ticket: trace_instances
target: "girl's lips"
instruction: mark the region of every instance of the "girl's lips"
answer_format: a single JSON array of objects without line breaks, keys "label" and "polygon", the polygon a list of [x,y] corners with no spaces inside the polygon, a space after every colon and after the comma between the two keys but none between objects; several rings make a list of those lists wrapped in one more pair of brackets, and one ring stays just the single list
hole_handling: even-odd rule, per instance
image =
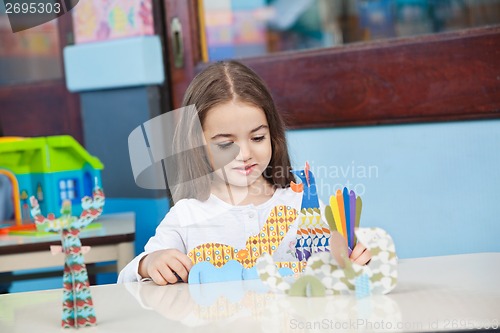
[{"label": "girl's lips", "polygon": [[236,171],[246,176],[247,176],[252,172],[254,168],[257,164],[254,164],[250,165],[242,167],[232,168]]}]

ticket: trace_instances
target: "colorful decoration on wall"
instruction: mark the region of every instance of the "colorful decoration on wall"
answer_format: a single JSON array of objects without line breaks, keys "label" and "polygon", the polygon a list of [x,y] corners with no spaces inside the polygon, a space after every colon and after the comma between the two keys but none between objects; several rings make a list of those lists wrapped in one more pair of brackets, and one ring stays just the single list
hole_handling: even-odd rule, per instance
[{"label": "colorful decoration on wall", "polygon": [[13,57],[34,58],[59,57],[59,42],[57,20],[50,21],[38,26],[22,31],[12,33],[8,17],[0,12],[0,57]]},{"label": "colorful decoration on wall", "polygon": [[65,328],[76,328],[86,326],[93,326],[97,323],[91,295],[88,276],[83,256],[84,252],[88,251],[90,247],[82,247],[79,235],[80,231],[87,226],[99,216],[102,212],[105,200],[104,192],[96,185],[93,192],[93,198],[87,197],[83,198],[81,204],[83,211],[79,217],[71,216],[71,202],[68,200],[63,201],[60,217],[56,219],[52,213],[46,217],[41,214],[39,203],[34,196],[29,199],[32,207],[31,213],[34,218],[38,229],[48,232],[60,233],[62,246],[51,247],[52,253],[64,253],[65,259],[63,281],[63,302],[62,325]]},{"label": "colorful decoration on wall", "polygon": [[73,19],[75,39],[75,44],[110,40],[119,38],[150,35],[154,34],[152,6],[152,0],[86,0],[79,3],[73,10]]},{"label": "colorful decoration on wall", "polygon": [[200,20],[201,33],[200,34],[200,42],[202,45],[204,61],[214,61],[231,58],[254,56],[261,55],[267,53],[267,38],[266,34],[267,22],[267,18],[270,14],[266,4],[264,0],[244,1],[220,1],[198,0],[198,16]]}]

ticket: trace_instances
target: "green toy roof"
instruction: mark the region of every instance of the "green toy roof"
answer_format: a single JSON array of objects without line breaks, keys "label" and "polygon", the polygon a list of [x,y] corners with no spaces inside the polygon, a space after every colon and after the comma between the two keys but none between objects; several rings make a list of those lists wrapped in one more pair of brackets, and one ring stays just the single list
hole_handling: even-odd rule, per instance
[{"label": "green toy roof", "polygon": [[16,174],[37,173],[47,173],[77,170],[81,169],[88,163],[92,168],[102,170],[103,166],[99,159],[91,155],[73,138],[67,135],[58,136],[27,138],[23,138],[4,141],[0,139],[0,168],[4,167],[9,169]]}]

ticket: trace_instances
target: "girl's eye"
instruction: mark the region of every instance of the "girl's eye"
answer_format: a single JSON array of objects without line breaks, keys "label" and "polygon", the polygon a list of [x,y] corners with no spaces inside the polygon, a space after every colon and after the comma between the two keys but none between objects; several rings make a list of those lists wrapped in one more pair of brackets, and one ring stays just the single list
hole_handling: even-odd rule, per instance
[{"label": "girl's eye", "polygon": [[218,148],[224,150],[224,149],[228,149],[233,143],[234,142],[227,142],[225,143],[220,143],[216,144]]},{"label": "girl's eye", "polygon": [[264,140],[265,138],[265,136],[257,136],[259,137],[255,137],[251,139],[256,142],[260,142]]}]

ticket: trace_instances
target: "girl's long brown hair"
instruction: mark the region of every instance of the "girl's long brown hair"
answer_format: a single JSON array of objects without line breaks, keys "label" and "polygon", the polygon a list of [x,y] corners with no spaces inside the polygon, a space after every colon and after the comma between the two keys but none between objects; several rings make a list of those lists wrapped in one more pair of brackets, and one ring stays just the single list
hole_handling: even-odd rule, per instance
[{"label": "girl's long brown hair", "polygon": [[[195,106],[197,111],[194,116],[198,118],[202,125],[210,109],[220,104],[234,100],[254,105],[264,111],[269,127],[272,150],[272,156],[269,164],[263,175],[266,180],[273,186],[277,188],[286,188],[294,178],[291,169],[290,161],[286,142],[284,122],[277,110],[272,97],[264,82],[256,73],[246,66],[236,61],[220,61],[209,66],[195,77],[187,89],[182,103],[184,107]],[[206,150],[198,149],[189,154],[181,155],[176,164],[177,179],[171,191],[174,202],[184,198],[195,198],[202,201],[207,200],[210,194],[211,182],[210,174],[212,171]],[[203,143],[202,133],[195,133],[194,124],[199,120],[187,117],[183,117],[178,124],[174,137],[175,150],[179,152],[186,151],[193,147],[201,147]]]}]

